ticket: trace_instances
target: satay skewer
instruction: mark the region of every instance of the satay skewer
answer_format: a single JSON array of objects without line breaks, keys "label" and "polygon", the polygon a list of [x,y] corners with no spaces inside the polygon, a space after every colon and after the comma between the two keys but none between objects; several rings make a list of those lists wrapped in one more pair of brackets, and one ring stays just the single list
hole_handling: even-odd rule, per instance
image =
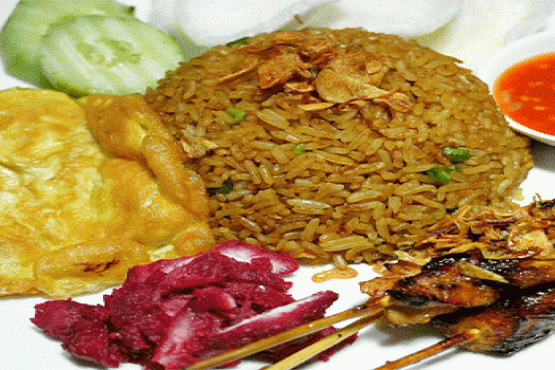
[{"label": "satay skewer", "polygon": [[321,353],[348,338],[381,317],[383,309],[371,312],[340,330],[329,335],[315,343],[272,365],[261,368],[264,370],[289,370],[309,360],[315,356]]},{"label": "satay skewer", "polygon": [[202,370],[217,367],[249,356],[279,345],[321,330],[338,323],[364,315],[360,320],[365,320],[369,323],[375,320],[382,315],[384,308],[388,305],[389,297],[388,296],[378,299],[372,299],[361,305],[346,310],[331,316],[320,319],[261,340],[257,341],[236,349],[224,353],[195,363],[185,368],[185,370]]},{"label": "satay skewer", "polygon": [[373,370],[396,370],[420,361],[454,347],[466,344],[475,340],[482,335],[481,331],[478,329],[472,329],[468,331],[461,333],[450,338],[445,339],[438,343],[419,351],[413,353],[393,361],[389,361],[385,364]]},{"label": "satay skewer", "polygon": [[[369,325],[380,316],[376,313],[370,313],[342,329],[334,333],[280,361],[270,366],[264,367],[260,370],[289,370],[307,361],[322,352],[344,340],[361,329]],[[481,333],[479,329],[473,329],[468,331],[446,339],[436,344],[414,353],[408,355],[394,361],[388,362],[384,365],[373,370],[397,370],[437,354],[454,347],[468,343],[480,337]]]}]

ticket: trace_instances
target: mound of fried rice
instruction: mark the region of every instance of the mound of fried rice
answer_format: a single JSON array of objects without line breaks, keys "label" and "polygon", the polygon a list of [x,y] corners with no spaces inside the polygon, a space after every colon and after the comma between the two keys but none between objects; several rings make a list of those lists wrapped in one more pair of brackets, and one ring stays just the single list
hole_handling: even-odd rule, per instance
[{"label": "mound of fried rice", "polygon": [[[528,139],[512,131],[489,94],[488,87],[455,59],[395,36],[367,32],[361,29],[307,29],[302,31],[262,34],[232,45],[219,46],[169,72],[157,89],[146,91],[147,101],[162,115],[163,120],[180,142],[192,165],[203,178],[211,196],[212,211],[211,226],[217,242],[237,239],[275,250],[291,253],[303,262],[333,261],[339,268],[350,262],[371,262],[385,258],[396,258],[425,234],[428,227],[459,207],[510,204],[519,194],[519,185],[533,166]],[[446,147],[468,150],[469,158],[456,164],[443,152]],[[452,178],[440,181],[429,173],[436,168]]]}]

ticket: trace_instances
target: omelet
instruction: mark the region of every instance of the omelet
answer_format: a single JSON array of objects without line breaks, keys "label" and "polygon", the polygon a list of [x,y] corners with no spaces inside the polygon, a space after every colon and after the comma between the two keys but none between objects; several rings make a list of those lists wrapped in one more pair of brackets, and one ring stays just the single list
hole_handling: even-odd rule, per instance
[{"label": "omelet", "polygon": [[0,296],[37,295],[60,298],[98,291],[122,283],[130,267],[160,259],[194,255],[214,247],[213,237],[208,225],[209,203],[203,182],[195,172],[188,168],[180,146],[139,94],[126,96],[94,95],[76,101],[63,93],[48,90],[12,89],[0,92]]}]

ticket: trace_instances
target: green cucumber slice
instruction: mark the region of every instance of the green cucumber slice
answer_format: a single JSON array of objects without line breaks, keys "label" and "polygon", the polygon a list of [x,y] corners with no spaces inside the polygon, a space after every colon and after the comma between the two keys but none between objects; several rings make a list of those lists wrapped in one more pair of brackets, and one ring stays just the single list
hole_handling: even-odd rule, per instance
[{"label": "green cucumber slice", "polygon": [[68,20],[51,27],[43,37],[40,50],[40,64],[44,74],[55,88],[75,96],[80,96],[97,93],[120,95],[134,93],[144,93],[147,87],[155,87],[158,80],[164,77],[166,71],[175,69],[183,58],[179,45],[174,37],[146,23],[134,18],[118,18],[102,16],[83,16]]},{"label": "green cucumber slice", "polygon": [[0,50],[8,74],[32,83],[40,87],[46,88],[50,87],[48,82],[41,72],[38,59],[38,55],[41,39],[51,25],[55,24],[74,17],[92,14],[121,17],[134,17],[134,7],[124,5],[112,0],[20,0],[0,32]]}]

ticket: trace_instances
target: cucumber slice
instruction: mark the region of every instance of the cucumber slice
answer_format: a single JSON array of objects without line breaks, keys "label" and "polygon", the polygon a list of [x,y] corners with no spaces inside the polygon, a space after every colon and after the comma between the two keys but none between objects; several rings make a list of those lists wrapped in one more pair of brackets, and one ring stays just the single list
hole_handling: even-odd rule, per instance
[{"label": "cucumber slice", "polygon": [[122,17],[134,17],[134,7],[124,5],[112,0],[20,0],[0,33],[0,52],[3,58],[7,73],[16,77],[32,83],[40,87],[49,88],[48,82],[41,72],[38,59],[38,53],[41,39],[51,25],[78,16],[93,14]]},{"label": "cucumber slice", "polygon": [[118,95],[134,93],[144,93],[148,85],[155,88],[157,80],[165,77],[165,71],[175,69],[183,58],[179,45],[174,37],[154,27],[135,18],[118,18],[102,16],[83,16],[68,20],[51,27],[43,37],[40,52],[40,63],[44,74],[55,88],[75,96],[81,96],[96,93],[104,93]]}]

